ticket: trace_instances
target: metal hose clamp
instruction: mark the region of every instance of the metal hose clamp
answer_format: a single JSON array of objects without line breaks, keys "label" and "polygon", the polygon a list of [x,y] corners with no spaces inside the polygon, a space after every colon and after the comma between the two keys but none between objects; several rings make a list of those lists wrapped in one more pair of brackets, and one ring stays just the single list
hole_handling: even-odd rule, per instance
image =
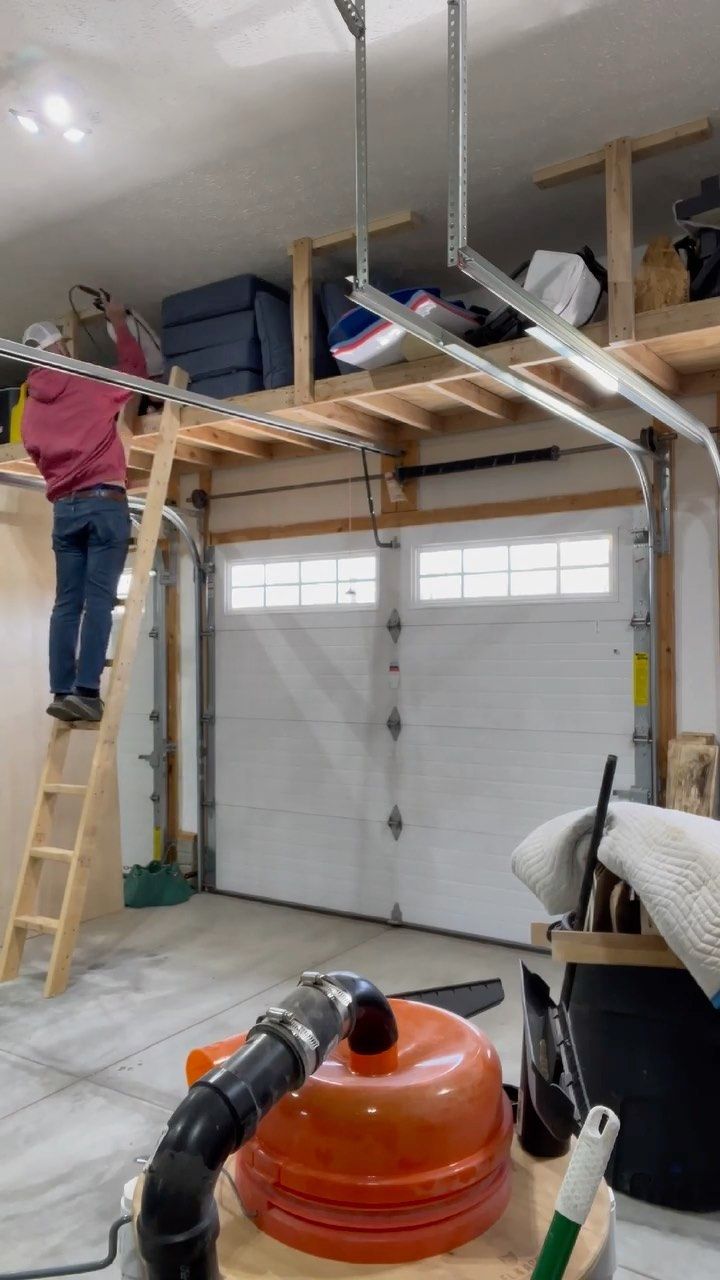
[{"label": "metal hose clamp", "polygon": [[328,976],[316,971],[304,971],[298,985],[317,988],[324,994],[339,1014],[341,1021],[341,1031],[340,1038],[347,1036],[352,1028],[353,1020],[353,1000],[351,995],[346,989],[332,981]]},{"label": "metal hose clamp", "polygon": [[321,1063],[320,1043],[314,1032],[287,1009],[279,1007],[271,1007],[262,1016],[248,1034],[248,1040],[264,1032],[276,1035],[286,1043],[295,1053],[299,1060],[305,1079],[316,1071]]}]

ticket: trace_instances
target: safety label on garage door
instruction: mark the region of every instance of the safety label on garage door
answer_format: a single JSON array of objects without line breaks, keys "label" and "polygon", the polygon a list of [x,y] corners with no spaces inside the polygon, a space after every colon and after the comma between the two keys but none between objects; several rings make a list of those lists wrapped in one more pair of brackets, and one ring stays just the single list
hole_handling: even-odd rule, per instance
[{"label": "safety label on garage door", "polygon": [[634,706],[639,707],[647,707],[649,703],[649,675],[650,671],[649,654],[645,652],[639,652],[634,654],[634,666],[633,670],[634,680]]}]

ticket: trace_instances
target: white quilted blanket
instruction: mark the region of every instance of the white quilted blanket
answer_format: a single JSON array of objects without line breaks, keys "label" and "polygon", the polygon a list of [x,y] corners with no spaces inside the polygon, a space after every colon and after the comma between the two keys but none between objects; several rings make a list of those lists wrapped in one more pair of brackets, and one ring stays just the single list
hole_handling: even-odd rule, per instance
[{"label": "white quilted blanket", "polygon": [[[720,822],[704,817],[627,802],[612,804],[598,856],[602,864],[633,887],[663,936],[716,1007],[720,1008]],[[516,848],[512,861],[513,873],[534,892],[549,913],[564,913],[576,907],[595,811],[587,810],[565,814],[537,828]]]}]

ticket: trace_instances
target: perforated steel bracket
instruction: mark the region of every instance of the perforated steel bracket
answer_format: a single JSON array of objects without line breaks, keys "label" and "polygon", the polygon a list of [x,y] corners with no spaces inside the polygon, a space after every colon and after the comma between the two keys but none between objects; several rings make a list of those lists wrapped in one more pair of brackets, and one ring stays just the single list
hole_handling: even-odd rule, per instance
[{"label": "perforated steel bracket", "polygon": [[359,6],[350,0],[334,0],[336,7],[348,29],[355,39],[361,38],[365,31],[364,13],[362,13]]}]

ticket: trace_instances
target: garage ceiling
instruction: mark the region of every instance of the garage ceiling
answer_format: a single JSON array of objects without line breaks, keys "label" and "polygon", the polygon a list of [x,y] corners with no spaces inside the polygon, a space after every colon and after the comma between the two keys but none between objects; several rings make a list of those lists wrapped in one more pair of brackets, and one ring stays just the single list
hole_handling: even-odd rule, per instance
[{"label": "garage ceiling", "polygon": [[[283,283],[288,277],[287,245],[293,238],[346,226],[353,218],[353,45],[331,0],[25,0],[4,0],[0,52],[0,131],[3,165],[0,239],[4,269],[0,297],[0,332],[15,337],[27,320],[64,309],[67,286],[77,280],[105,284],[154,316],[164,293],[249,269]],[[533,247],[603,247],[600,179],[542,194],[533,187],[529,176],[536,165],[591,150],[611,136],[652,131],[714,110],[717,101],[716,0],[693,0],[692,13],[665,0],[470,0],[472,242],[509,267]],[[445,0],[366,0],[370,37],[371,212],[378,214],[412,206],[425,220],[414,236],[378,245],[377,263],[405,280],[411,252],[425,282],[442,279],[445,206]],[[636,238],[671,227],[670,202],[694,189],[699,178],[720,168],[720,135],[701,147],[652,159],[637,169]],[[57,136],[30,137],[9,116],[9,108],[32,109],[52,89],[64,93],[92,134],[75,148]]]}]

